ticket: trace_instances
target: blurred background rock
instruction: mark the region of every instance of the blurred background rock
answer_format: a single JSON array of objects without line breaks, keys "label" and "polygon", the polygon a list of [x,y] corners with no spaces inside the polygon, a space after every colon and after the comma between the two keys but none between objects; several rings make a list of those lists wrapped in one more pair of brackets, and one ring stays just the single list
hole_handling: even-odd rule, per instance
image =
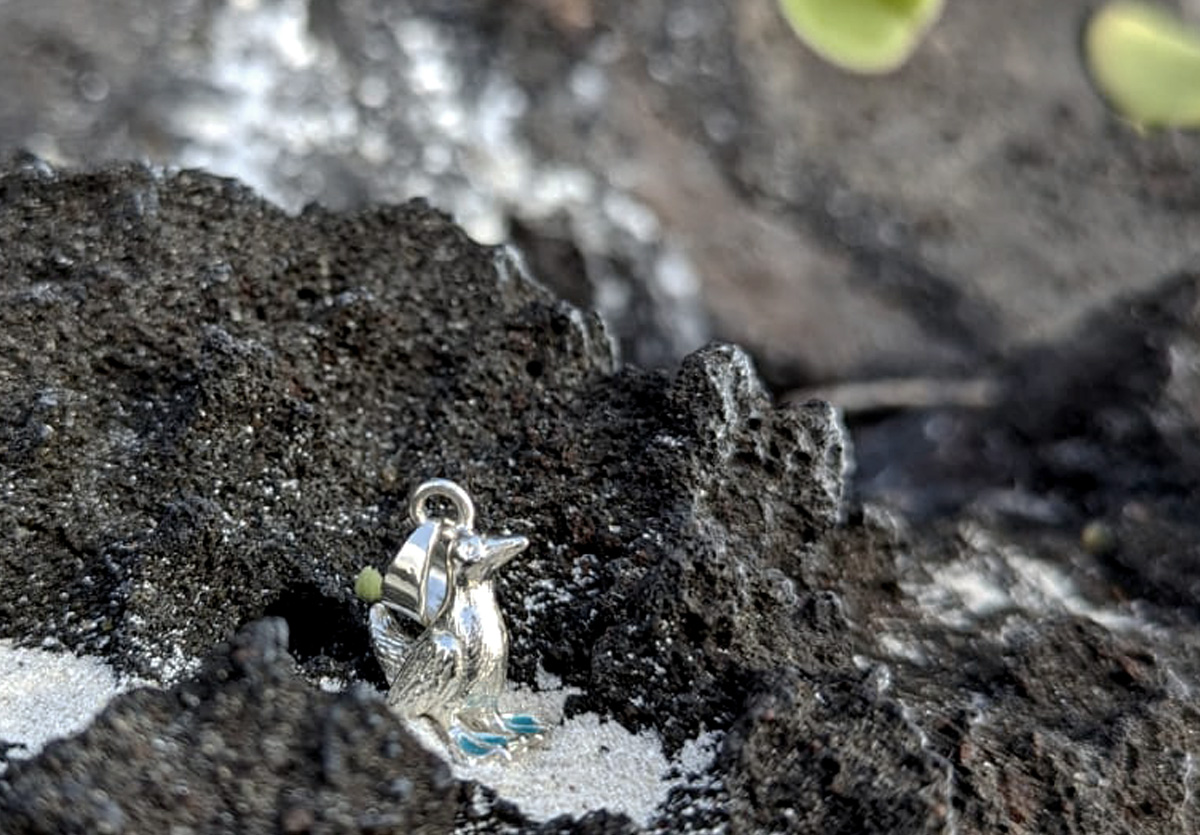
[{"label": "blurred background rock", "polygon": [[1138,134],[1119,123],[1089,87],[1075,41],[1091,2],[954,0],[909,64],[882,79],[850,76],[820,61],[795,38],[772,2],[547,0],[168,0],[8,0],[0,4],[0,147],[27,149],[57,165],[136,157],[162,166],[199,167],[242,179],[292,211],[314,201],[339,209],[422,196],[450,212],[480,241],[517,243],[540,280],[607,315],[628,360],[665,365],[713,337],[739,341],[752,349],[770,382],[779,389],[895,377],[976,378],[1026,345],[1060,337],[1116,295],[1148,287],[1190,261],[1196,244],[1188,239],[1200,198],[1194,137]]}]

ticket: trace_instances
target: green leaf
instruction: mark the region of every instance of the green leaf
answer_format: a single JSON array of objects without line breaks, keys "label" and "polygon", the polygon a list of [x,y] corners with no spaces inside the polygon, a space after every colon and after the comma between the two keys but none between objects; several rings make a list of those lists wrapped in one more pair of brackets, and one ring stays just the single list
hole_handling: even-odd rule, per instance
[{"label": "green leaf", "polygon": [[382,574],[372,566],[367,566],[360,571],[355,581],[354,588],[355,593],[359,598],[368,603],[378,602],[382,597]]},{"label": "green leaf", "polygon": [[798,37],[824,59],[843,69],[864,74],[886,73],[902,65],[912,54],[924,35],[940,15],[945,0],[779,0],[781,11]]},{"label": "green leaf", "polygon": [[1129,120],[1142,127],[1200,127],[1200,31],[1187,25],[1173,13],[1152,4],[1122,0],[1108,4],[1091,17],[1084,33],[1085,62],[1096,86],[1112,107]]}]

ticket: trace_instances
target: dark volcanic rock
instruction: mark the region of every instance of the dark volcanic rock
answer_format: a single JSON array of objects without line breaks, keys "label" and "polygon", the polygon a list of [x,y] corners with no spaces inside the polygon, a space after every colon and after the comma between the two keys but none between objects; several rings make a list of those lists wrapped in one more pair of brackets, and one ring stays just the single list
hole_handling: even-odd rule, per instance
[{"label": "dark volcanic rock", "polygon": [[914,745],[921,732],[897,702],[882,698],[870,687],[855,681],[833,682],[821,688],[786,676],[772,691],[758,698],[732,735],[729,748],[738,757],[731,767],[730,790],[753,816],[740,822],[741,831],[864,832],[944,832],[953,812],[943,799],[953,772],[946,760],[925,746]]},{"label": "dark volcanic rock", "polygon": [[[671,755],[706,730],[725,735],[721,754],[702,780],[682,781],[663,806],[657,829],[826,832],[1146,832],[1197,829],[1200,640],[1193,613],[1149,594],[1169,581],[1155,574],[1125,586],[1111,566],[1079,547],[1071,530],[1009,530],[971,512],[916,530],[880,509],[847,502],[848,439],[834,410],[822,403],[776,407],[741,349],[714,345],[688,357],[674,376],[616,367],[601,321],[558,300],[520,271],[504,251],[476,245],[442,215],[417,202],[342,215],[315,208],[290,217],[233,183],[190,171],[166,176],[133,166],[69,175],[29,159],[0,173],[0,530],[0,609],[5,635],[92,652],[177,688],[124,696],[84,734],[13,767],[0,784],[0,823],[17,827],[221,827],[231,819],[250,829],[540,828],[482,787],[452,783],[361,688],[333,697],[309,686],[327,677],[379,683],[352,579],[364,564],[383,565],[406,535],[406,493],[427,476],[454,477],[476,496],[482,529],[526,534],[534,544],[500,576],[499,591],[512,636],[510,677],[531,685],[539,665],[581,690],[568,709],[596,711],[633,729],[654,729]],[[544,831],[634,831],[629,819],[601,809],[585,818],[543,824]],[[267,615],[287,620],[296,670],[283,653],[279,620],[260,621],[190,678],[227,636]],[[278,757],[248,738],[275,730]],[[164,779],[133,792],[134,777],[159,771]],[[1168,437],[1187,446],[1186,417]],[[184,779],[195,802],[169,794]],[[201,747],[194,763],[170,746]]]},{"label": "dark volcanic rock", "polygon": [[442,833],[452,828],[458,791],[447,767],[412,738],[373,690],[360,686],[340,695],[326,694],[297,678],[286,650],[287,624],[276,619],[255,622],[219,651],[199,677],[170,691],[140,690],[117,698],[87,731],[70,740],[52,744],[35,763],[15,764],[0,785],[0,814],[8,833],[228,832],[263,833],[401,832]]},{"label": "dark volcanic rock", "polygon": [[[249,620],[278,613],[292,623],[292,650],[308,674],[377,679],[351,579],[364,563],[383,564],[405,535],[405,497],[415,482],[435,474],[456,478],[473,490],[486,527],[510,526],[536,543],[500,580],[513,634],[512,676],[530,682],[538,662],[586,690],[583,702],[636,726],[656,727],[671,751],[705,728],[721,728],[739,711],[752,672],[772,669],[780,652],[802,663],[811,651],[790,614],[802,601],[792,581],[840,517],[845,437],[825,404],[777,412],[741,351],[721,346],[693,356],[675,382],[634,369],[616,372],[602,326],[526,279],[502,251],[476,247],[444,217],[418,204],[339,217],[315,209],[291,219],[230,182],[188,172],[165,178],[135,167],[88,175],[59,175],[33,160],[5,175],[1,230],[6,299],[3,344],[4,527],[15,532],[0,555],[9,578],[2,604],[11,633],[105,654],[124,668],[171,680],[186,674],[220,637]],[[754,628],[757,610],[780,630]]]},{"label": "dark volcanic rock", "polygon": [[[102,647],[115,639],[121,657],[147,674],[168,674],[174,661],[196,657],[236,624],[274,611],[338,621],[354,603],[347,589],[359,566],[389,554],[402,536],[405,497],[415,480],[438,472],[465,481],[497,522],[522,517],[531,498],[507,476],[521,459],[547,455],[536,441],[554,415],[612,367],[601,327],[523,279],[499,252],[475,247],[443,217],[418,205],[339,218],[315,211],[293,220],[227,181],[183,173],[166,182],[136,169],[83,178],[50,176],[31,167],[5,177],[3,264],[5,281],[3,459],[12,487],[2,513],[18,545],[4,556],[10,577],[25,577],[22,606],[7,600],[5,614],[21,632],[47,632],[74,646]],[[355,663],[367,649],[361,637],[347,644],[334,630],[298,634],[294,651]]]}]

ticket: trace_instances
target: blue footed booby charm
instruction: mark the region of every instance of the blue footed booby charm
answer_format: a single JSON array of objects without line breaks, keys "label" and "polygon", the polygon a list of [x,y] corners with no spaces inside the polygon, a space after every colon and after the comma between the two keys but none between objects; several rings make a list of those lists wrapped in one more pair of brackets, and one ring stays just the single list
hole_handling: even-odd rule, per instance
[{"label": "blue footed booby charm", "polygon": [[[505,689],[509,637],[495,594],[493,576],[496,570],[523,551],[530,543],[523,537],[485,537],[474,531],[474,504],[465,490],[452,481],[437,479],[420,484],[410,499],[409,514],[416,528],[389,565],[383,581],[382,601],[370,607],[370,630],[375,652],[389,684],[388,704],[395,712],[408,719],[427,718],[434,722],[452,747],[468,757],[509,757],[514,750],[543,735],[543,726],[531,715],[499,712],[498,699]],[[424,629],[415,639],[404,632],[398,614],[416,622]],[[439,502],[453,510],[453,516],[431,516],[430,502]]]}]

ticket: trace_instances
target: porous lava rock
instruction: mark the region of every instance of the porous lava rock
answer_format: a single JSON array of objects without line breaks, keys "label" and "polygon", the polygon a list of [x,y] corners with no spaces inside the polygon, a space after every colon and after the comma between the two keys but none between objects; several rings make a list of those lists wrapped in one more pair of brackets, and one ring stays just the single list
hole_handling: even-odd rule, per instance
[{"label": "porous lava rock", "polygon": [[87,731],[69,740],[52,744],[33,765],[15,763],[0,790],[6,832],[36,833],[91,832],[101,833],[190,831],[201,832],[445,832],[453,825],[458,789],[447,766],[420,746],[396,721],[374,689],[360,686],[338,695],[321,692],[296,676],[287,652],[287,624],[278,618],[256,621],[216,652],[200,676],[170,691],[143,689],[117,698]]},{"label": "porous lava rock", "polygon": [[[0,530],[0,621],[9,637],[91,653],[175,689],[121,696],[87,732],[12,768],[0,783],[0,823],[38,831],[37,809],[56,809],[63,827],[189,824],[187,804],[161,794],[186,778],[200,828],[378,830],[636,831],[633,821],[607,811],[538,825],[501,799],[448,779],[383,709],[353,577],[367,563],[382,567],[407,534],[407,492],[432,475],[457,479],[475,496],[481,529],[527,535],[533,544],[497,581],[512,639],[510,678],[535,686],[539,666],[580,691],[566,706],[657,733],[670,756],[707,731],[724,736],[707,782],[681,785],[666,800],[654,828],[857,833],[1186,831],[1197,828],[1199,721],[1194,703],[1200,648],[1193,612],[1134,603],[1063,530],[1012,530],[969,512],[920,525],[848,495],[853,458],[847,433],[827,403],[776,406],[741,349],[715,344],[692,354],[671,374],[618,365],[600,320],[553,297],[505,250],[476,245],[445,216],[418,202],[341,214],[314,207],[289,216],[235,183],[192,171],[165,174],[130,165],[71,174],[26,157],[0,172]],[[278,759],[245,738],[252,728],[279,729]],[[189,764],[181,745],[208,740],[214,751]],[[332,679],[357,683],[337,697],[312,686]],[[105,775],[98,763],[120,754],[122,766]]]}]

